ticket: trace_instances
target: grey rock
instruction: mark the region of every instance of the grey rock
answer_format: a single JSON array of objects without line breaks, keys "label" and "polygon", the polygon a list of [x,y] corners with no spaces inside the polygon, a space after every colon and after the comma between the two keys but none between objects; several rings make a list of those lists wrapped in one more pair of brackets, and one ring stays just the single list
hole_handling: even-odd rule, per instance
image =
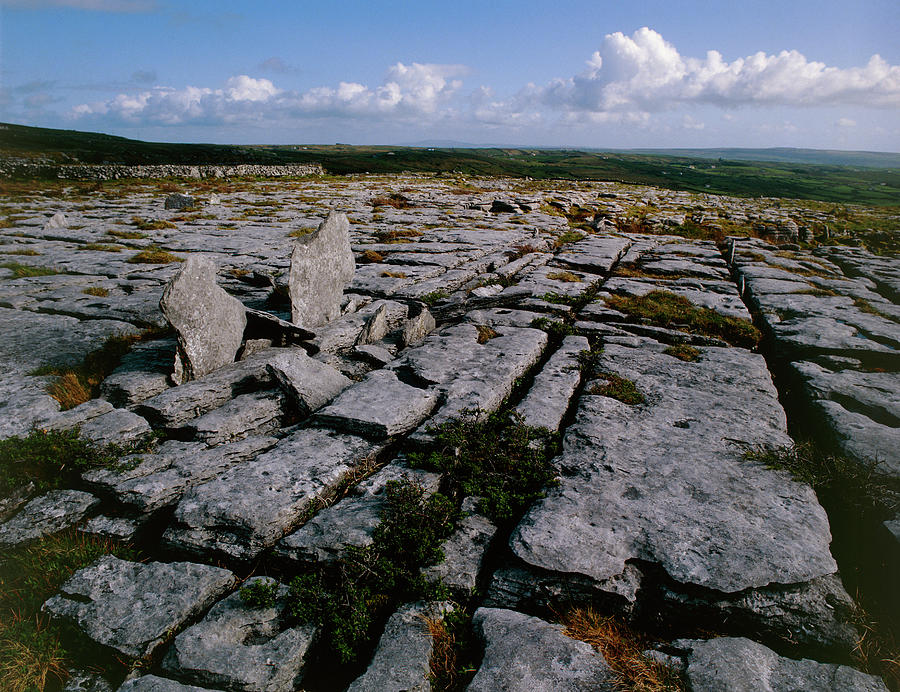
[{"label": "grey rock", "polygon": [[187,208],[194,207],[197,203],[195,199],[191,196],[177,193],[174,193],[167,196],[164,203],[164,208],[168,210],[181,210]]},{"label": "grey rock", "polygon": [[223,405],[237,395],[262,389],[272,385],[273,379],[265,367],[272,355],[272,351],[265,351],[243,361],[221,368],[199,379],[169,389],[140,403],[135,408],[135,412],[147,419],[154,427],[175,428],[180,427],[188,421]]},{"label": "grey rock", "polygon": [[280,318],[270,313],[246,307],[247,325],[245,332],[245,355],[249,341],[258,340],[269,340],[274,345],[283,347],[299,343],[314,338],[315,333]]},{"label": "grey rock", "polygon": [[242,340],[247,320],[244,307],[239,300],[230,296],[216,284],[216,268],[212,261],[200,254],[190,254],[183,267],[167,286],[160,301],[160,307],[169,322],[177,331],[179,352],[184,370],[184,377],[189,380],[196,379],[234,361]]},{"label": "grey rock", "polygon": [[382,303],[366,320],[362,330],[357,338],[356,345],[362,345],[371,344],[382,339],[387,334],[388,330],[387,305]]},{"label": "grey rock", "polygon": [[417,345],[421,344],[424,340],[436,327],[436,322],[426,306],[421,306],[420,310],[414,315],[409,318],[403,328],[401,339],[401,345],[405,347]]},{"label": "grey rock", "polygon": [[268,359],[266,367],[295,407],[300,415],[304,417],[326,405],[351,384],[350,380],[332,367],[310,357],[301,349],[292,349],[279,352]]},{"label": "grey rock", "polygon": [[64,430],[83,425],[87,422],[114,410],[113,405],[101,399],[91,399],[66,411],[59,412],[40,421],[40,427],[49,430]]},{"label": "grey rock", "polygon": [[566,336],[560,347],[537,375],[527,395],[517,406],[515,410],[522,416],[522,422],[529,426],[546,428],[552,431],[558,431],[571,400],[581,380],[581,366],[579,360],[579,353],[590,349],[588,338],[581,336]]},{"label": "grey rock", "polygon": [[[244,690],[248,692],[274,692],[293,689],[301,677],[307,653],[318,632],[314,625],[286,628],[282,622],[288,588],[278,584],[276,603],[269,607],[250,607],[244,603],[238,590],[212,607],[203,620],[177,635],[162,665],[163,669],[176,677],[193,683],[232,690]],[[258,577],[247,581],[244,586],[274,580]]]},{"label": "grey rock", "polygon": [[145,439],[153,432],[146,419],[130,411],[123,409],[115,409],[92,419],[81,425],[80,429],[82,437],[99,445],[117,444],[126,445],[138,443]]},{"label": "grey rock", "polygon": [[431,686],[429,678],[433,642],[426,619],[441,621],[445,613],[453,609],[447,602],[425,603],[419,602],[403,607],[389,618],[372,660],[367,670],[348,687],[347,692],[368,692],[374,690],[386,692],[430,692]]},{"label": "grey rock", "polygon": [[151,655],[171,633],[211,604],[234,584],[235,578],[228,570],[186,562],[165,563],[153,562],[145,564],[125,561],[108,554],[77,572],[61,586],[60,593],[44,603],[42,610],[80,630],[89,639],[128,657],[140,659]]},{"label": "grey rock", "polygon": [[379,370],[371,373],[361,382],[345,390],[330,404],[315,415],[315,423],[376,438],[383,438],[408,432],[417,426],[428,416],[438,403],[438,392],[422,389],[405,384],[398,379],[396,373],[388,370]]},{"label": "grey rock", "polygon": [[249,437],[239,441],[210,448],[201,443],[190,443],[171,440],[164,443],[154,453],[134,455],[123,458],[120,468],[97,469],[83,475],[84,481],[101,493],[110,493],[122,504],[145,513],[154,511],[177,502],[188,488],[208,480],[274,446],[278,440],[271,437]]},{"label": "grey rock", "polygon": [[388,350],[380,346],[370,344],[355,347],[353,352],[354,356],[364,361],[377,368],[381,368],[388,363],[394,360],[394,355]]},{"label": "grey rock", "polygon": [[611,691],[618,689],[616,677],[601,654],[593,650],[589,644],[569,638],[562,633],[562,628],[539,619],[509,610],[490,608],[478,608],[472,623],[486,644],[481,666],[467,689],[472,692],[494,692],[499,689],[520,692],[547,690],[588,692]]},{"label": "grey rock", "polygon": [[116,407],[130,407],[169,388],[168,377],[171,370],[173,355],[176,350],[176,341],[172,339],[164,339],[135,344],[123,358],[120,365],[101,383],[101,395]]},{"label": "grey rock", "polygon": [[558,487],[529,511],[511,537],[512,550],[526,562],[549,570],[584,574],[598,581],[620,574],[627,560],[638,559],[659,563],[674,580],[729,592],[776,583],[793,584],[836,572],[836,565],[828,549],[831,538],[827,518],[810,487],[794,482],[787,473],[768,470],[742,459],[742,445],[786,444],[785,418],[762,357],[740,349],[706,349],[702,363],[685,363],[669,356],[608,344],[599,360],[598,371],[612,372],[634,382],[648,402],[634,407],[604,396],[583,396],[575,422],[567,431],[559,464],[564,474]]},{"label": "grey rock", "polygon": [[250,435],[265,435],[273,432],[279,427],[283,413],[281,397],[278,392],[264,391],[237,396],[220,408],[215,409],[192,421],[182,429],[191,438],[202,441],[211,446],[244,438]]},{"label": "grey rock", "polygon": [[441,544],[444,560],[423,570],[423,574],[429,583],[439,583],[454,591],[469,597],[476,588],[484,557],[497,530],[496,526],[489,519],[476,513],[476,509],[478,498],[466,498],[461,509],[465,515],[458,523],[453,533]]},{"label": "grey rock", "polygon": [[629,239],[619,236],[597,234],[589,236],[577,242],[566,245],[564,249],[556,255],[553,262],[571,268],[578,269],[596,274],[606,274],[632,243]]},{"label": "grey rock", "polygon": [[278,442],[276,446],[257,457],[253,464],[241,464],[222,473],[212,480],[189,489],[176,508],[173,523],[164,534],[164,543],[175,549],[193,553],[222,554],[238,560],[251,560],[297,526],[304,518],[304,512],[310,503],[326,494],[349,472],[362,464],[378,451],[378,447],[358,437],[317,429],[300,429]]},{"label": "grey rock", "polygon": [[143,524],[138,520],[124,517],[115,517],[100,515],[88,520],[79,530],[84,533],[124,542],[132,542]]},{"label": "grey rock", "polygon": [[75,490],[54,490],[31,500],[11,519],[0,525],[0,547],[10,547],[35,540],[73,526],[83,520],[88,513],[99,504],[99,500],[89,493]]},{"label": "grey rock", "polygon": [[55,212],[47,221],[44,226],[45,229],[65,229],[68,225],[68,221],[66,215],[62,212]]},{"label": "grey rock", "polygon": [[291,257],[289,286],[292,309],[292,321],[299,326],[314,328],[340,316],[341,297],[345,288],[353,278],[355,263],[349,240],[349,223],[345,214],[331,212],[315,231],[296,240]]},{"label": "grey rock", "polygon": [[150,674],[127,680],[118,688],[117,692],[207,692],[208,689],[180,683],[176,681]]},{"label": "grey rock", "polygon": [[107,680],[97,673],[91,673],[81,670],[69,670],[69,676],[63,688],[63,692],[113,692],[113,687]]},{"label": "grey rock", "polygon": [[339,559],[348,546],[363,547],[371,544],[373,531],[381,523],[381,515],[385,505],[385,488],[388,482],[408,479],[422,487],[427,497],[438,491],[440,483],[439,474],[409,468],[404,465],[393,462],[354,487],[348,495],[335,504],[323,509],[301,527],[278,542],[273,550],[273,556],[288,562],[321,563]]},{"label": "grey rock", "polygon": [[709,640],[677,640],[672,646],[688,651],[686,674],[694,692],[774,692],[782,690],[815,690],[839,692],[884,692],[888,689],[880,679],[843,665],[823,663],[808,659],[796,660],[783,657],[763,645],[746,638],[721,637]]}]

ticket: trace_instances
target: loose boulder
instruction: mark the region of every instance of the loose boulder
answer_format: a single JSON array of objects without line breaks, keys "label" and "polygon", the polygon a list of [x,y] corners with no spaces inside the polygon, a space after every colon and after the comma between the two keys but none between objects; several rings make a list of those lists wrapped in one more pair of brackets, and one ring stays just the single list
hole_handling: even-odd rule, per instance
[{"label": "loose boulder", "polygon": [[213,262],[202,255],[196,254],[189,256],[185,265],[167,286],[160,301],[160,307],[168,321],[177,330],[178,354],[183,370],[181,380],[185,381],[198,378],[220,367],[234,362],[236,354],[241,344],[247,320],[244,307],[240,301],[228,295],[216,282],[216,268]]},{"label": "loose boulder", "polygon": [[349,221],[344,213],[331,212],[313,233],[297,239],[291,257],[289,280],[289,291],[294,324],[309,328],[319,326],[340,316],[343,291],[352,279],[355,269],[355,262],[349,239]]},{"label": "loose boulder", "polygon": [[168,210],[182,210],[196,206],[196,200],[191,196],[178,193],[175,193],[170,195],[165,199],[164,208]]}]

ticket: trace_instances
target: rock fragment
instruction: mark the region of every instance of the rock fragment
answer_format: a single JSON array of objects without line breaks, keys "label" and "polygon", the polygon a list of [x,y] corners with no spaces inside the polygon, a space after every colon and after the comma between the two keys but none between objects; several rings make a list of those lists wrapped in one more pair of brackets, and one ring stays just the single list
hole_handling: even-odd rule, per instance
[{"label": "rock fragment", "polygon": [[90,511],[99,504],[99,500],[89,493],[75,490],[53,490],[29,501],[14,517],[0,526],[0,547],[7,548],[35,540],[44,536],[53,534],[75,525],[84,519]]},{"label": "rock fragment", "polygon": [[196,199],[190,196],[178,193],[173,193],[166,197],[164,204],[164,208],[168,210],[181,210],[193,207],[197,204]]},{"label": "rock fragment", "polygon": [[307,416],[328,404],[353,382],[335,369],[324,363],[309,357],[303,349],[285,349],[268,359],[266,367],[302,417]]},{"label": "rock fragment", "polygon": [[160,301],[160,307],[170,324],[176,329],[178,336],[178,347],[185,380],[193,380],[233,362],[241,344],[246,323],[245,309],[240,301],[230,296],[216,284],[216,268],[212,261],[200,254],[191,254],[183,267],[167,286]]}]

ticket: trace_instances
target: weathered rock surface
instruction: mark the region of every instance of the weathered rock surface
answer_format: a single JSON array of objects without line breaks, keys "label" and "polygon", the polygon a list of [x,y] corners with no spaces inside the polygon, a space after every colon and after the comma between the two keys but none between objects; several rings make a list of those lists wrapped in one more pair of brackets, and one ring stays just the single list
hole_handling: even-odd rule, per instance
[{"label": "weathered rock surface", "polygon": [[43,536],[52,534],[73,526],[83,520],[92,509],[99,503],[98,499],[89,493],[73,490],[54,490],[31,500],[11,519],[0,525],[0,547],[10,547],[38,539]]},{"label": "weathered rock surface", "polygon": [[408,432],[420,424],[437,405],[439,397],[436,391],[417,388],[401,382],[393,371],[379,370],[371,373],[361,382],[347,389],[333,402],[315,415],[315,423],[378,439]]},{"label": "weathered rock surface", "polygon": [[497,690],[551,690],[586,692],[612,691],[618,689],[615,675],[601,654],[595,651],[588,644],[566,637],[559,626],[509,610],[490,608],[479,608],[475,613],[473,624],[485,643],[485,651],[481,666],[467,689],[473,692],[493,692]]},{"label": "weathered rock surface", "polygon": [[[163,662],[163,669],[174,677],[200,685],[252,692],[271,692],[294,689],[301,676],[307,653],[316,635],[316,627],[311,625],[287,628],[282,623],[287,587],[278,585],[275,605],[268,607],[252,607],[244,604],[239,590],[218,602],[201,621],[177,635]],[[259,582],[272,582],[264,578],[254,578],[245,582],[245,588]]]},{"label": "weathered rock surface", "polygon": [[347,692],[367,692],[373,689],[388,692],[429,692],[431,688],[429,677],[433,641],[429,631],[426,619],[441,620],[444,613],[453,608],[449,603],[420,603],[404,606],[389,618],[372,660],[366,672],[349,686]]},{"label": "weathered rock surface", "polygon": [[599,361],[598,370],[612,372],[633,381],[648,401],[635,407],[605,396],[583,396],[575,422],[567,432],[559,465],[564,474],[559,486],[526,515],[512,536],[511,547],[520,558],[543,569],[583,574],[600,581],[621,573],[629,559],[659,563],[675,581],[731,592],[775,583],[790,584],[833,573],[837,569],[828,549],[831,538],[827,519],[812,490],[791,480],[787,474],[767,470],[741,459],[742,445],[787,443],[784,417],[762,358],[741,349],[706,349],[703,363],[686,363],[662,354],[608,345]]},{"label": "weathered rock surface", "polygon": [[337,503],[318,512],[315,516],[294,532],[288,535],[276,544],[273,553],[279,559],[291,562],[322,563],[340,558],[348,546],[363,547],[371,544],[373,532],[380,522],[385,503],[385,487],[388,482],[407,479],[421,486],[428,496],[439,490],[440,478],[438,474],[410,468],[394,461],[353,488],[349,495]]},{"label": "weathered rock surface", "polygon": [[459,521],[455,530],[441,545],[444,560],[423,570],[426,580],[431,583],[439,583],[454,591],[468,596],[472,594],[476,588],[486,552],[498,528],[488,519],[476,512],[478,498],[468,498],[463,502],[462,511],[465,516]]},{"label": "weathered rock surface", "polygon": [[75,573],[61,588],[60,593],[44,603],[43,610],[76,628],[93,641],[131,658],[143,658],[152,654],[167,637],[192,617],[200,613],[235,583],[234,574],[224,569],[188,562],[163,563],[155,562],[144,564],[126,561],[107,555]]},{"label": "weathered rock surface", "polygon": [[688,651],[686,658],[686,675],[694,692],[765,692],[781,690],[815,690],[839,692],[886,692],[887,688],[880,679],[843,665],[820,663],[809,659],[795,660],[780,656],[770,649],[749,639],[723,637],[710,640],[679,640],[673,643],[674,647]]},{"label": "weathered rock surface", "polygon": [[331,212],[313,233],[297,239],[291,257],[289,285],[293,322],[299,326],[314,328],[340,316],[341,297],[345,288],[353,278],[355,265],[349,239],[349,223],[345,214]]},{"label": "weathered rock surface", "polygon": [[164,208],[171,210],[182,210],[186,208],[194,207],[196,204],[196,200],[192,197],[188,195],[178,193],[174,193],[167,196],[164,203]]},{"label": "weathered rock surface", "polygon": [[170,679],[150,674],[128,680],[119,687],[117,692],[207,692],[207,689],[191,685],[186,685]]},{"label": "weathered rock surface", "polygon": [[579,360],[580,352],[590,350],[590,344],[587,338],[582,336],[566,336],[560,346],[537,376],[528,393],[516,408],[524,424],[535,427],[545,427],[551,431],[558,431],[577,387],[581,380],[581,364]]},{"label": "weathered rock surface", "polygon": [[202,441],[211,446],[244,438],[250,435],[266,435],[278,430],[284,412],[282,398],[277,392],[263,391],[239,395],[221,407],[213,410],[193,420],[181,429],[190,438]]},{"label": "weathered rock surface", "polygon": [[342,391],[352,383],[348,378],[333,368],[308,356],[302,349],[289,349],[278,353],[269,358],[266,366],[299,414],[304,417],[328,404]]},{"label": "weathered rock surface", "polygon": [[177,331],[179,353],[184,371],[184,380],[197,379],[223,366],[234,362],[236,354],[241,344],[246,323],[245,310],[240,301],[230,296],[216,284],[216,268],[212,261],[202,255],[192,254],[188,258],[184,266],[167,286],[160,301],[160,307],[169,322]]},{"label": "weathered rock surface", "polygon": [[257,457],[252,464],[241,464],[188,491],[176,509],[173,523],[164,535],[164,541],[173,548],[195,554],[223,554],[234,559],[251,560],[301,522],[306,506],[338,483],[342,476],[374,454],[379,447],[361,438],[320,429],[302,429],[279,441],[275,447]]},{"label": "weathered rock surface", "polygon": [[561,265],[601,275],[606,274],[627,249],[631,245],[631,241],[624,237],[608,235],[594,235],[568,245],[555,257],[554,262]]}]

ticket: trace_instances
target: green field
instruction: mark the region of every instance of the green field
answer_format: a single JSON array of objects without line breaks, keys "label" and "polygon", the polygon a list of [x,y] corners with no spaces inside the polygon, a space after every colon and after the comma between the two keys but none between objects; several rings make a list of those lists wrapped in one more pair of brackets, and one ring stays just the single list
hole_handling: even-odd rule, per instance
[{"label": "green field", "polygon": [[419,172],[423,173],[522,177],[537,179],[599,180],[658,186],[670,189],[751,197],[781,197],[878,206],[900,206],[900,168],[825,165],[808,163],[734,160],[646,153],[504,148],[438,148],[330,145],[250,146],[202,144],[152,143],[99,134],[11,125],[0,125],[0,156],[21,159],[44,159],[59,163],[114,164],[260,164],[319,163],[331,174]]}]

